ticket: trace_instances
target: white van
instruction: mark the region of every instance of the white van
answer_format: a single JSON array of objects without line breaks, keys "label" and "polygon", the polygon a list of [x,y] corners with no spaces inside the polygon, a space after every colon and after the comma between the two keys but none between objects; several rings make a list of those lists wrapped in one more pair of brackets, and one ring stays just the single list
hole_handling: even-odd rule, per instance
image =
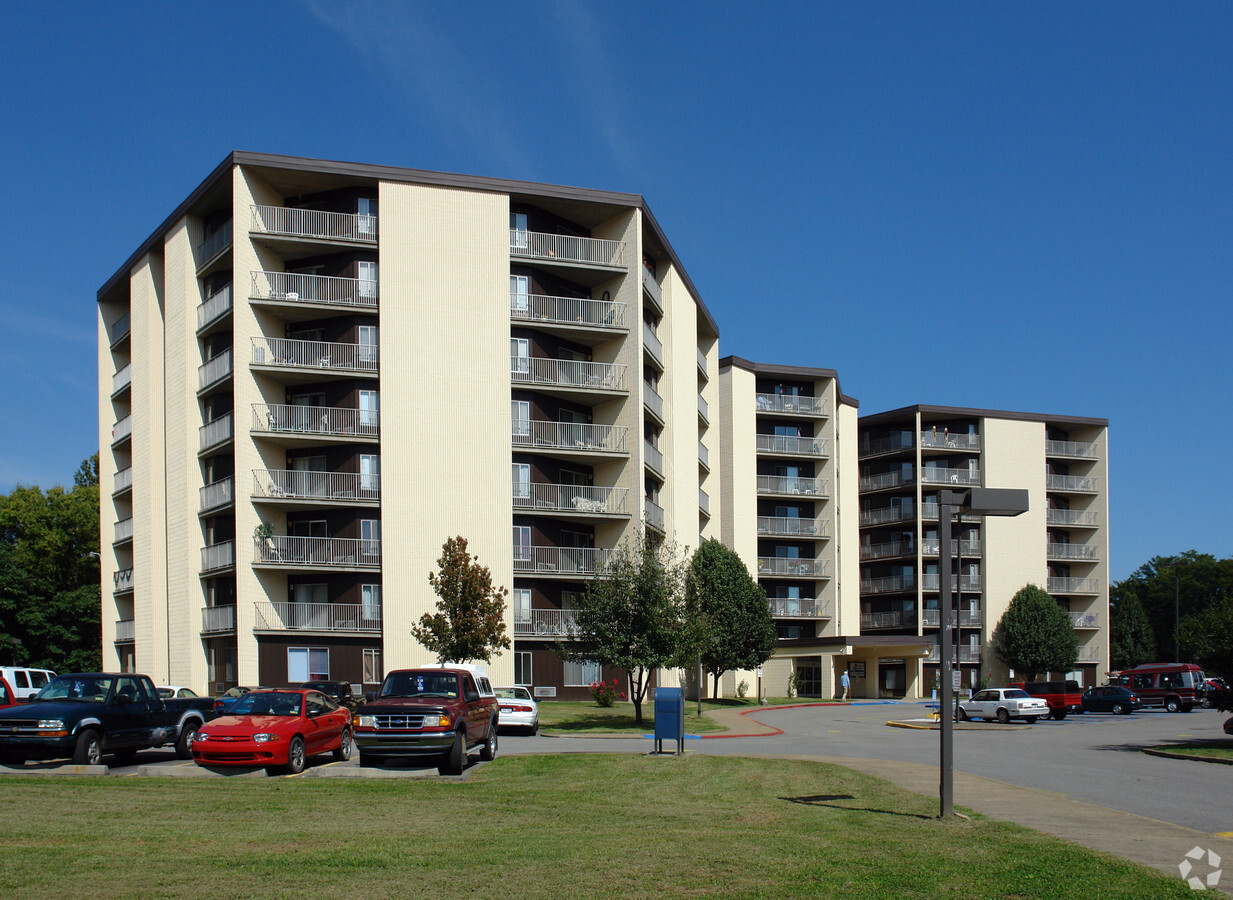
[{"label": "white van", "polygon": [[20,667],[0,667],[0,671],[13,689],[16,701],[23,704],[36,694],[52,679],[56,677],[56,673],[49,670]]}]

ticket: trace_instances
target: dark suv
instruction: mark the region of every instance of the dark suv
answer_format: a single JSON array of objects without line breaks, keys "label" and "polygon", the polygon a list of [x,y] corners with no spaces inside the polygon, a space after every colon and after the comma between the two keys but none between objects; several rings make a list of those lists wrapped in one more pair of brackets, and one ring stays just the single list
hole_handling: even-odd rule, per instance
[{"label": "dark suv", "polygon": [[336,703],[349,709],[354,709],[357,704],[357,699],[353,694],[351,682],[343,681],[311,681],[300,684],[300,688],[315,690],[324,694]]}]

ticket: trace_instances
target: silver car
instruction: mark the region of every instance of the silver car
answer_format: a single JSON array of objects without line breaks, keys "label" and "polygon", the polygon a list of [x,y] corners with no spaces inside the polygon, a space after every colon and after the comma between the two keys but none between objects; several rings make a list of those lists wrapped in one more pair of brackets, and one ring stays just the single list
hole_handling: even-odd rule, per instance
[{"label": "silver car", "polygon": [[960,700],[957,718],[962,721],[977,718],[988,720],[995,719],[1004,724],[1013,719],[1022,719],[1029,724],[1035,723],[1038,718],[1048,716],[1049,710],[1047,702],[1040,698],[1033,697],[1023,690],[1016,688],[991,688],[981,690],[969,700]]}]

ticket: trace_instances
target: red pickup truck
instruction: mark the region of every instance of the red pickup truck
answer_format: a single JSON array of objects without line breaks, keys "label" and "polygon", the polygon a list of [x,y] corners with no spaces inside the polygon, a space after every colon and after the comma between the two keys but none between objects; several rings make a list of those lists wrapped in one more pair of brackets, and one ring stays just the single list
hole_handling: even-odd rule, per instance
[{"label": "red pickup truck", "polygon": [[498,743],[499,705],[487,675],[477,667],[435,666],[392,671],[387,675],[380,689],[353,713],[352,732],[362,766],[370,766],[391,758],[435,757],[441,775],[461,775],[466,766],[468,754],[477,749],[482,760],[489,761],[497,755]]},{"label": "red pickup truck", "polygon": [[1032,696],[1044,699],[1049,706],[1051,719],[1063,720],[1069,712],[1082,713],[1082,689],[1076,681],[1072,680],[1059,681],[1033,682],[1016,683],[1009,686],[1020,688]]}]

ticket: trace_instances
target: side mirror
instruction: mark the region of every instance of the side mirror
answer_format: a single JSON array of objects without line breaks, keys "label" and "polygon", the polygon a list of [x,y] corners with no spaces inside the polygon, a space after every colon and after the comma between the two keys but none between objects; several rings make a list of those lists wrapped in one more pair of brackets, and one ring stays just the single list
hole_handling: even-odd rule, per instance
[{"label": "side mirror", "polygon": [[368,703],[375,702],[378,696],[378,691],[371,691],[364,694],[364,702]]}]

